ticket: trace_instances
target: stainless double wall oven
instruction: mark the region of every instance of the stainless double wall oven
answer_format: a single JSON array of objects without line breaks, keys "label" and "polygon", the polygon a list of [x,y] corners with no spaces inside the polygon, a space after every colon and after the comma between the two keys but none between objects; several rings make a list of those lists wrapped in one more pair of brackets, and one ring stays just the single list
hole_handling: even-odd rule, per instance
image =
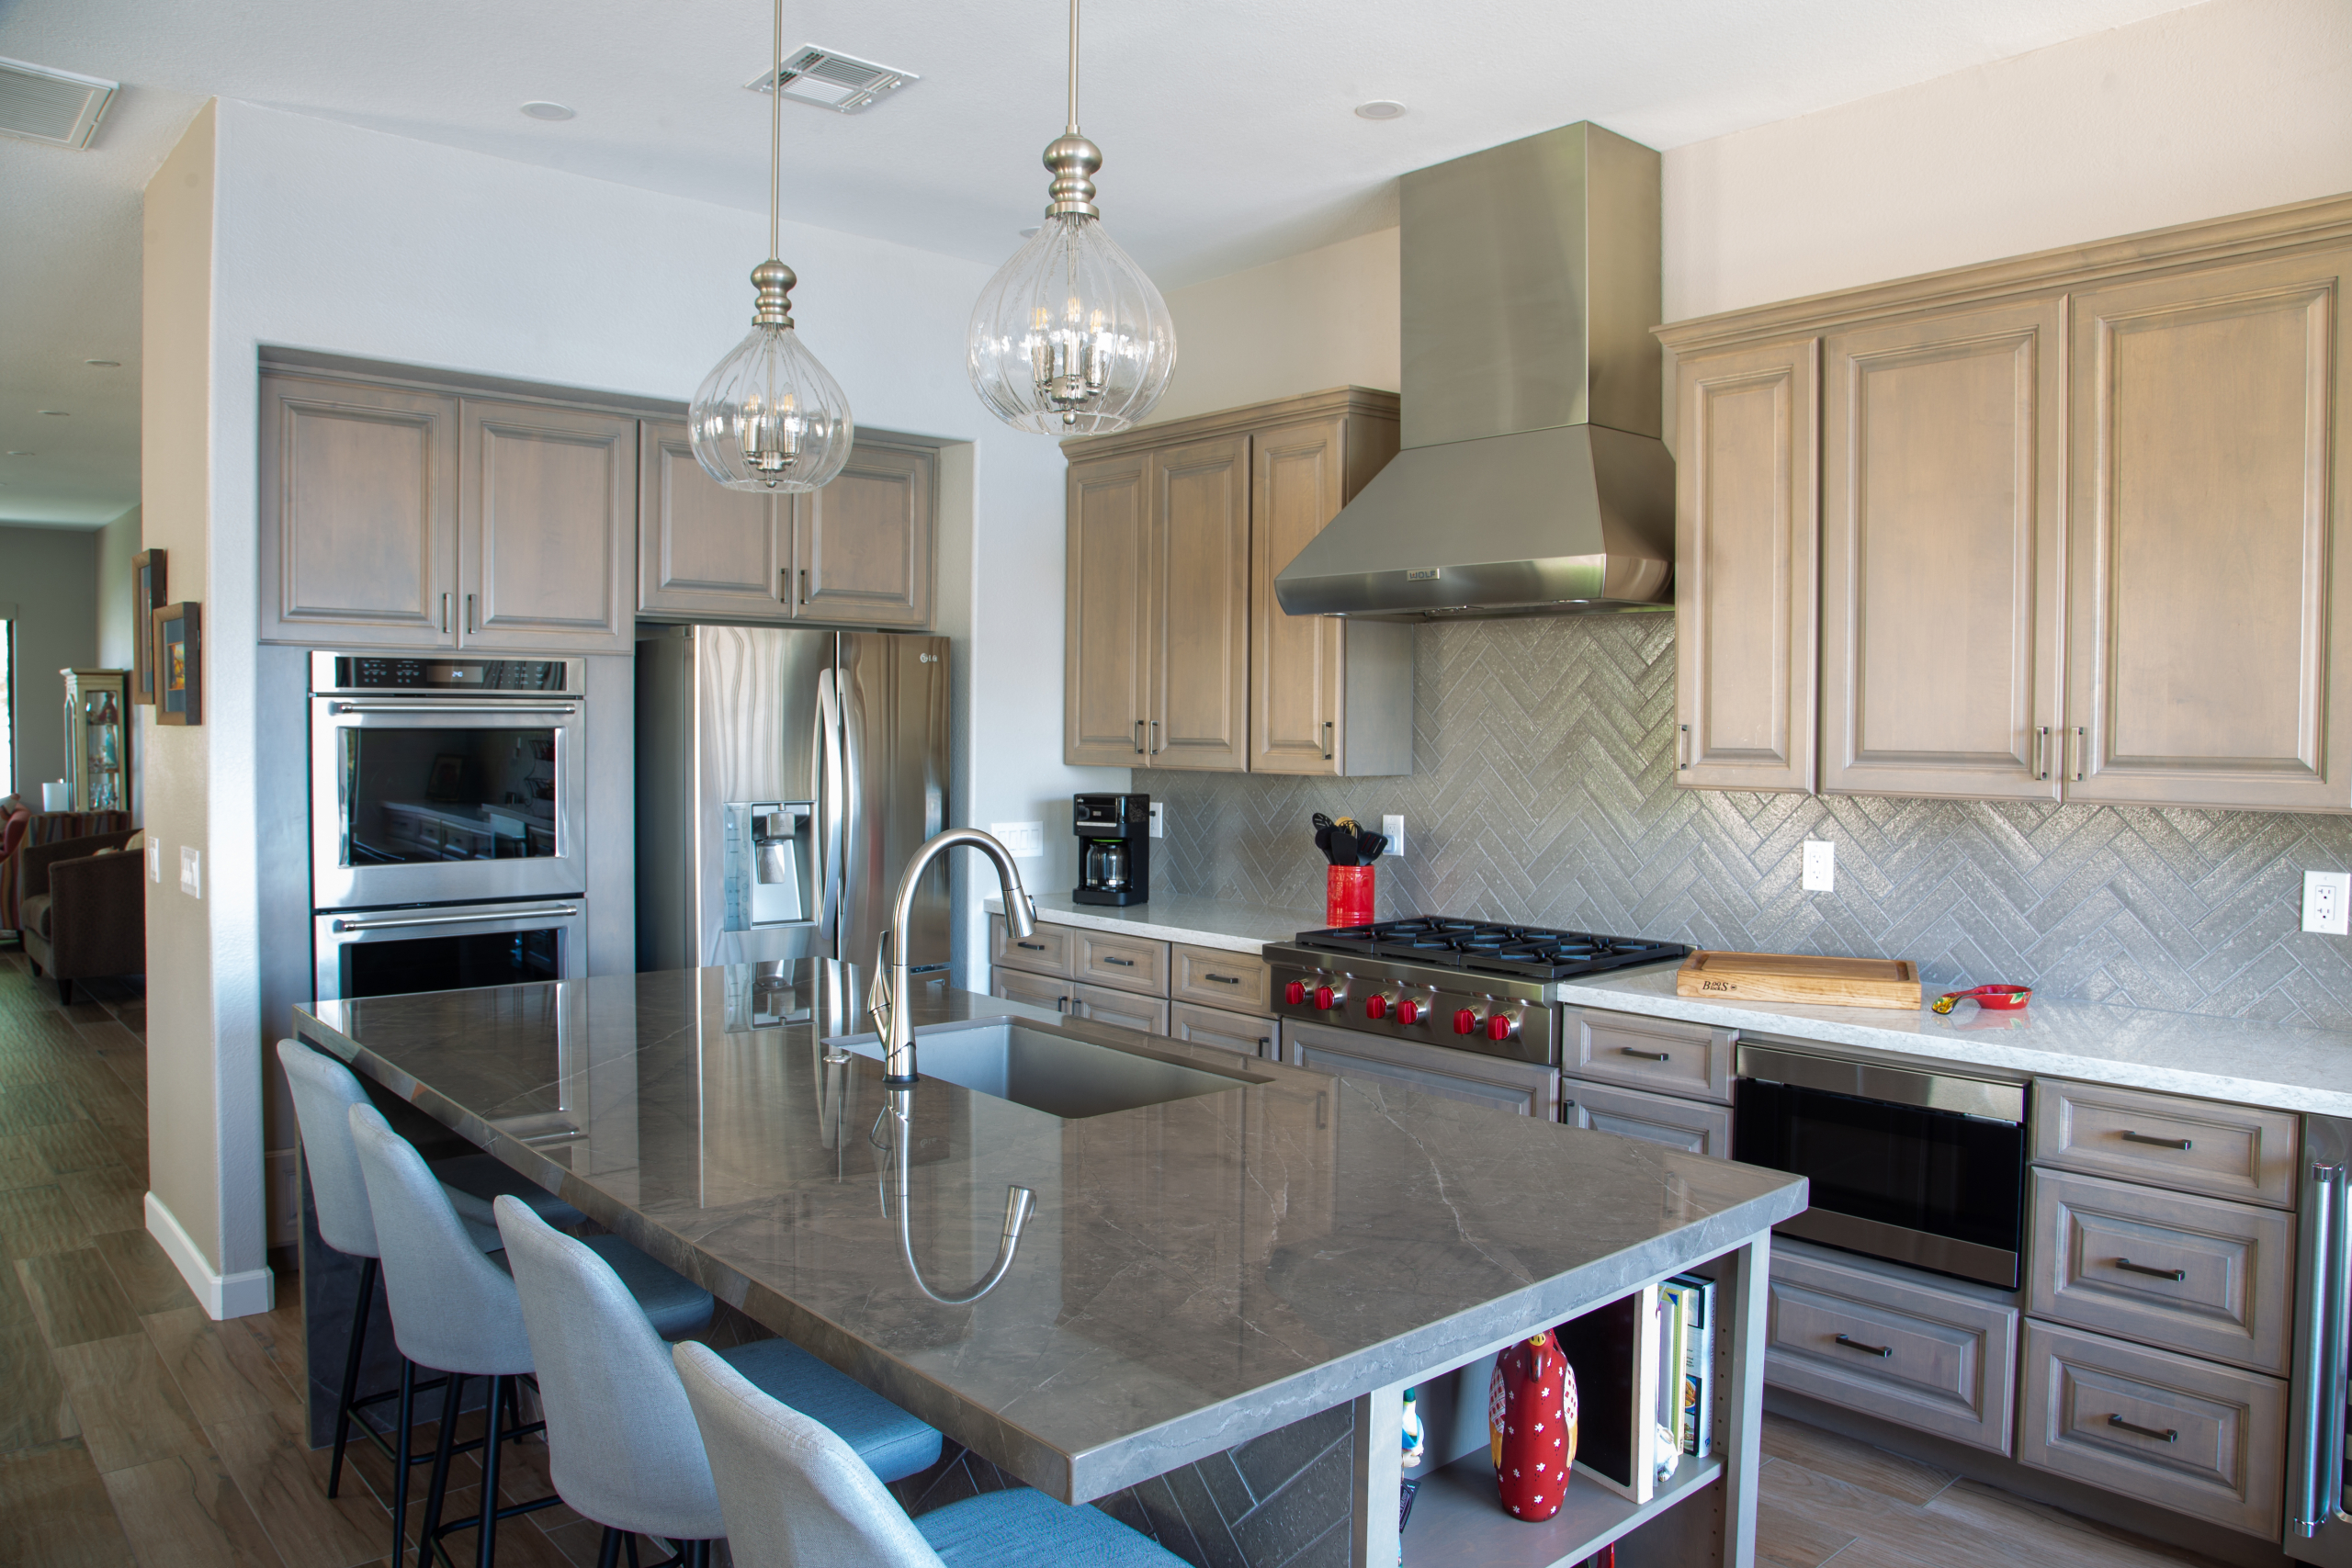
[{"label": "stainless double wall oven", "polygon": [[321,1000],[565,977],[584,973],[586,925],[586,707],[583,661],[320,652],[311,655],[309,710],[311,871],[315,991]]}]

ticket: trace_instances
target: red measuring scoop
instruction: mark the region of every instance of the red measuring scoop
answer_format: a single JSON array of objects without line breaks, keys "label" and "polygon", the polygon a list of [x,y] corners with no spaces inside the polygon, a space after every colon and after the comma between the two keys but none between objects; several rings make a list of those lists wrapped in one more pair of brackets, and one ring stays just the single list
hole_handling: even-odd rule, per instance
[{"label": "red measuring scoop", "polygon": [[2004,984],[1981,986],[1969,989],[1944,994],[1932,1004],[1932,1010],[1939,1014],[1949,1014],[1960,999],[1973,999],[1982,1008],[1991,1010],[2012,1010],[2024,1008],[2031,997],[2031,987]]}]

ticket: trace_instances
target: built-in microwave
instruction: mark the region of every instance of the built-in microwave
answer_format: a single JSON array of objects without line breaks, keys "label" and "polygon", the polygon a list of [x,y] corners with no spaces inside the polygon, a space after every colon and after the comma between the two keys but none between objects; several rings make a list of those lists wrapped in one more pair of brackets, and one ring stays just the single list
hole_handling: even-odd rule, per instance
[{"label": "built-in microwave", "polygon": [[1733,1157],[1809,1179],[1810,1208],[1775,1229],[1782,1234],[2014,1291],[2020,1283],[2027,1167],[2027,1082],[1917,1069],[1741,1042],[1736,1052]]},{"label": "built-in microwave", "polygon": [[315,997],[324,1001],[579,978],[586,973],[587,905],[583,898],[368,911],[322,911],[312,915]]},{"label": "built-in microwave", "polygon": [[321,652],[312,653],[310,729],[312,908],[322,910],[578,896],[587,888],[584,804],[586,742],[584,661]]}]

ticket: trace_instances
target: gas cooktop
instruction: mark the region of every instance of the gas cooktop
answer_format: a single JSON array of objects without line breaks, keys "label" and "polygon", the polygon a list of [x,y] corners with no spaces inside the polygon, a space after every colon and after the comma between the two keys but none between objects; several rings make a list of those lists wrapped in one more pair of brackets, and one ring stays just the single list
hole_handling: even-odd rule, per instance
[{"label": "gas cooktop", "polygon": [[1367,925],[1302,932],[1293,940],[1301,948],[1446,966],[1466,971],[1540,980],[1555,980],[1688,956],[1690,950],[1685,944],[1436,917],[1419,917]]}]

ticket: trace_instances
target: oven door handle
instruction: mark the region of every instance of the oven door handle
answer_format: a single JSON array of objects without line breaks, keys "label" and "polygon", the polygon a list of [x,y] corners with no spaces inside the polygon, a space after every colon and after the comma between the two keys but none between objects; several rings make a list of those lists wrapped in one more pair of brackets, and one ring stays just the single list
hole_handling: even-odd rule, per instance
[{"label": "oven door handle", "polygon": [[2308,1168],[2304,1211],[2312,1264],[2309,1299],[2301,1304],[2307,1339],[2303,1360],[2310,1372],[2304,1406],[2299,1413],[2298,1468],[2290,1480],[2290,1533],[2302,1539],[2312,1539],[2324,1526],[2346,1517],[2342,1506],[2344,1448],[2348,1377],[2346,1353],[2347,1172],[2344,1164],[2314,1164]]},{"label": "oven door handle", "polygon": [[548,714],[577,716],[581,711],[580,702],[532,702],[486,696],[455,700],[329,700],[327,709],[330,714],[407,713],[485,715]]},{"label": "oven door handle", "polygon": [[518,919],[576,917],[582,913],[577,906],[562,905],[428,916],[409,916],[369,918],[336,918],[331,921],[331,930],[335,932],[483,923]]}]

